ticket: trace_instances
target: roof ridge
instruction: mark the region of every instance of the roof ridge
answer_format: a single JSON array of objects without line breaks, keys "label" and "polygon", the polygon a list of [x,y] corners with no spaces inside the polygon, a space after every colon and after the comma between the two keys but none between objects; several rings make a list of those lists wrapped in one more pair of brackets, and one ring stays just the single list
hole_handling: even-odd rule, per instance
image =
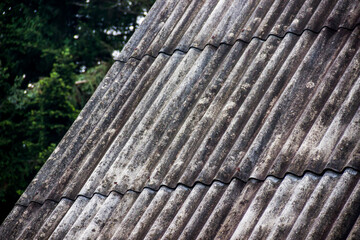
[{"label": "roof ridge", "polygon": [[94,192],[90,197],[82,194],[79,194],[73,199],[69,197],[65,196],[62,197],[58,200],[48,198],[41,202],[31,200],[27,205],[16,203],[15,206],[28,207],[32,203],[43,205],[47,202],[53,202],[57,204],[61,202],[61,200],[65,199],[74,202],[80,197],[85,198],[89,200],[93,198],[96,194],[106,198],[110,196],[111,193],[116,193],[120,195],[125,195],[129,192],[140,194],[142,192],[146,189],[151,191],[158,192],[161,188],[165,188],[169,190],[175,190],[179,187],[184,187],[188,189],[193,189],[197,185],[201,185],[209,187],[216,183],[219,183],[225,185],[230,185],[231,182],[235,180],[243,182],[245,184],[252,181],[260,182],[264,182],[268,179],[275,179],[275,181],[280,181],[284,180],[288,176],[299,178],[303,178],[306,174],[310,174],[316,177],[321,177],[325,175],[323,174],[329,173],[341,175],[346,171],[351,171],[356,173],[360,173],[360,171],[352,167],[346,167],[341,171],[337,171],[333,169],[329,168],[325,168],[320,174],[310,170],[306,170],[300,175],[291,172],[287,172],[281,177],[277,177],[274,175],[268,175],[263,179],[254,178],[250,177],[245,181],[237,177],[233,177],[227,182],[215,179],[212,180],[211,183],[206,183],[199,181],[194,182],[194,184],[190,186],[186,184],[182,183],[177,183],[175,187],[171,187],[166,185],[161,185],[157,188],[148,187],[144,187],[139,191],[131,189],[127,189],[126,191],[122,193],[116,190],[112,190],[107,193],[109,194],[105,194],[98,192]]}]

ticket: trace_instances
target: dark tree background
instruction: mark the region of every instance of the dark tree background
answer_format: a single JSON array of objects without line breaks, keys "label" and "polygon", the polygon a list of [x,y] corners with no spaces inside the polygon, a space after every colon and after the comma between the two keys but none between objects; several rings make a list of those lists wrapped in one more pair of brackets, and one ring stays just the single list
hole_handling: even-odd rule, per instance
[{"label": "dark tree background", "polygon": [[116,50],[120,50],[133,33],[140,17],[149,10],[154,0],[38,0],[21,1],[17,0],[1,0],[0,5],[0,210],[0,221],[1,223],[36,173],[49,156],[72,123],[105,74],[112,63],[112,53]]}]

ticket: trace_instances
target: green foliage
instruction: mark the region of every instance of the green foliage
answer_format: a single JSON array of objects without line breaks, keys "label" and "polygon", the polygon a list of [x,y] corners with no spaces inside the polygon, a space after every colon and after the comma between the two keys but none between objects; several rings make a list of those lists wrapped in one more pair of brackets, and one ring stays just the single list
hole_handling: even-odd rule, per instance
[{"label": "green foliage", "polygon": [[14,0],[2,0],[0,4],[0,207],[1,211],[0,222],[7,214],[19,196],[24,190],[36,173],[52,152],[79,112],[100,82],[112,63],[112,53],[115,49],[120,50],[136,28],[138,17],[148,10],[154,1],[138,0],[94,0],[86,1],[30,0],[26,1]]},{"label": "green foliage", "polygon": [[109,62],[102,62],[98,65],[88,69],[85,73],[77,75],[77,77],[73,91],[74,91],[73,96],[75,97],[72,102],[76,102],[78,106],[84,106],[87,101],[95,90],[109,69],[111,65]]},{"label": "green foliage", "polygon": [[29,181],[49,156],[54,149],[56,145],[78,114],[79,110],[76,109],[71,101],[72,88],[76,78],[75,70],[76,66],[72,61],[72,57],[67,47],[54,59],[56,59],[49,77],[45,77],[41,79],[25,90],[20,89],[23,79],[17,77],[9,91],[8,97],[2,102],[1,111],[6,117],[2,116],[0,123],[0,154],[2,158],[0,162],[0,184],[1,182],[0,194],[1,202],[7,202],[5,195],[10,191],[14,193],[10,199],[16,199],[15,194],[22,193]]},{"label": "green foliage", "polygon": [[78,112],[71,101],[72,87],[75,81],[76,75],[74,74],[76,66],[72,61],[72,57],[68,48],[65,48],[56,59],[49,77],[46,77],[39,80],[30,91],[34,97],[31,103],[31,110],[28,114],[29,123],[30,123],[27,133],[27,139],[24,143],[32,153],[41,153],[41,159],[47,158],[50,146],[56,145],[59,140],[65,133],[68,128],[77,116]]}]

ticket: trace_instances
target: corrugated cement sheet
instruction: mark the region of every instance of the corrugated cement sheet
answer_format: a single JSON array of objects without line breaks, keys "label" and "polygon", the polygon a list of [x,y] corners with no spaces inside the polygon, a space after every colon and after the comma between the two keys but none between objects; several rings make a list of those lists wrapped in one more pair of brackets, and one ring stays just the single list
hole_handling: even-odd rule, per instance
[{"label": "corrugated cement sheet", "polygon": [[210,186],[198,183],[191,188],[181,185],[173,189],[162,187],[157,191],[146,188],[141,192],[128,191],[124,194],[113,192],[106,196],[95,194],[90,198],[80,196],[74,201],[63,199],[58,203],[47,201],[42,205],[32,202],[28,207],[16,206],[11,213],[7,222],[7,232],[1,233],[15,239],[154,239],[266,239],[325,239],[358,239],[360,227],[360,174],[356,171],[349,169],[340,174],[327,170],[321,177],[308,172],[300,178],[290,174],[286,175],[283,180],[268,176],[264,181],[252,180],[245,183],[235,178],[228,184],[215,181]]},{"label": "corrugated cement sheet", "polygon": [[[309,237],[348,235],[357,237],[359,233],[359,205],[358,174],[360,167],[360,1],[239,1],[165,1],[159,0],[124,49],[122,53],[59,145],[21,197],[13,211],[1,227],[2,232],[21,238],[43,234],[56,238],[82,236],[114,234],[118,236],[168,236],[172,238],[197,236],[227,238],[260,238],[265,235],[275,239],[305,235]],[[226,202],[226,197],[232,200],[220,206],[209,220],[201,214],[211,214],[221,199]],[[100,227],[92,222],[93,213],[105,221]],[[126,221],[110,212],[118,208],[125,217]],[[210,189],[222,189],[220,195],[207,195]],[[186,205],[187,195],[201,198]],[[236,193],[223,194],[233,187],[240,185]],[[187,209],[191,212],[178,213],[184,203]],[[340,197],[327,197],[347,189]],[[318,195],[310,195],[317,188],[322,189]],[[167,206],[167,211],[158,216],[162,210],[162,206]],[[122,202],[128,196],[134,196],[132,200]],[[142,197],[136,208],[130,207]],[[242,190],[254,185],[256,190]],[[196,208],[200,215],[192,215]],[[196,189],[205,189],[203,195]],[[165,198],[154,201],[158,195]],[[166,214],[173,216],[167,221]],[[272,182],[275,188],[267,187]]]},{"label": "corrugated cement sheet", "polygon": [[222,45],[218,48],[208,46],[202,51],[191,49],[186,53],[176,52],[170,56],[161,53],[156,59],[146,56],[141,61],[133,59],[126,63],[119,63],[112,69],[118,73],[110,81],[108,90],[96,101],[89,116],[80,118],[81,124],[66,136],[62,148],[58,148],[18,202],[26,206],[31,200],[41,202],[47,199],[58,200],[64,196],[74,199],[79,193],[89,197],[95,192],[107,195],[113,190],[123,193],[129,189],[140,191],[145,186],[157,189],[162,185],[173,187],[180,183],[191,186],[197,181],[209,184],[215,179],[227,183],[234,177],[247,182],[248,178],[263,179],[270,175],[281,178],[288,172],[300,176],[307,170],[320,174],[326,169],[332,169],[339,172],[348,166],[359,170],[360,100],[360,26],[351,31],[343,29],[335,31],[324,28],[319,34],[307,31],[300,36],[288,34],[283,38],[272,36],[265,41],[254,38],[250,43],[237,42],[232,46]]},{"label": "corrugated cement sheet", "polygon": [[250,42],[252,38],[266,39],[271,35],[282,37],[287,33],[301,34],[305,30],[318,32],[324,27],[335,29],[342,28],[353,29],[360,21],[360,2],[355,0],[247,0],[199,0],[195,1],[187,0],[180,1],[172,0],[158,0],[144,22],[131,39],[122,52],[119,59],[125,61],[132,57],[140,59],[145,55],[156,56],[161,52],[171,54],[176,50],[187,51],[192,47],[203,49],[210,44],[216,46],[224,43],[233,45],[238,40]]}]

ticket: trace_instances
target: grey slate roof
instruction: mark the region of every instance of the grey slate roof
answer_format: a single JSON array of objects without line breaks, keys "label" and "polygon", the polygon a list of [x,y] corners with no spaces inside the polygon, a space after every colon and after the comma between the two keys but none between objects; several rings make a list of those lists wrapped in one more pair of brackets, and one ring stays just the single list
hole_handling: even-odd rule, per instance
[{"label": "grey slate roof", "polygon": [[360,191],[359,187],[360,147],[360,1],[309,1],[211,1],[184,1],[158,0],[68,132],[25,192],[0,228],[0,235],[13,239],[71,238],[158,239],[196,238],[243,239],[301,239],[305,238],[360,239]]}]

